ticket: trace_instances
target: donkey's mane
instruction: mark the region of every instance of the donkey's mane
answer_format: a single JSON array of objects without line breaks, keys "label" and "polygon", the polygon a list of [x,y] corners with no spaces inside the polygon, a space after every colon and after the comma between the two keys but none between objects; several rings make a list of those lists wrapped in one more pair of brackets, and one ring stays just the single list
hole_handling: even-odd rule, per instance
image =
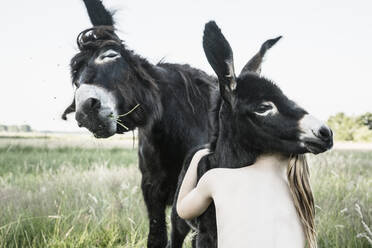
[{"label": "donkey's mane", "polygon": [[87,50],[95,50],[107,45],[107,43],[113,43],[113,45],[119,45],[119,46],[123,44],[122,40],[115,34],[115,28],[112,26],[94,26],[94,27],[86,29],[79,34],[77,38],[77,44],[80,51]]}]

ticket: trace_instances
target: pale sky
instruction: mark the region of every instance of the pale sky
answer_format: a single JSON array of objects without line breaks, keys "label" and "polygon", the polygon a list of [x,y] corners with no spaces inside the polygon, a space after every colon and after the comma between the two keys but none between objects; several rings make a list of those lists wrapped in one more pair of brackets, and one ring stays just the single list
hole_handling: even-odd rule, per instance
[{"label": "pale sky", "polygon": [[[164,57],[167,62],[187,63],[211,74],[213,73],[204,55],[201,42],[204,25],[208,20],[215,20],[230,43],[234,52],[235,66],[237,73],[257,50],[263,41],[280,35],[284,37],[268,54],[263,67],[263,75],[277,83],[288,96],[296,101],[314,115],[324,120],[330,115],[341,111],[351,115],[372,111],[372,0],[349,1],[341,0],[284,1],[218,0],[159,0],[155,1],[133,0],[104,0],[103,3],[110,9],[118,9],[116,16],[120,37],[126,42],[127,46],[154,64]],[[2,26],[0,37],[0,46],[2,58],[0,62],[1,73],[0,92],[0,124],[30,124],[35,130],[49,130],[70,131],[79,130],[72,114],[67,122],[61,120],[60,116],[66,106],[71,102],[73,95],[69,71],[69,61],[76,52],[75,39],[79,32],[91,26],[82,0],[66,0],[62,1],[50,0],[14,0],[1,2],[0,19]]]}]

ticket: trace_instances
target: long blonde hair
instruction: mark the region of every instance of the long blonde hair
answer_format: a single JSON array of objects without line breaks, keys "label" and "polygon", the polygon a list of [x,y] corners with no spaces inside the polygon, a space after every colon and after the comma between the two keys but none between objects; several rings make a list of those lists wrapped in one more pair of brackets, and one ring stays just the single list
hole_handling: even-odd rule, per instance
[{"label": "long blonde hair", "polygon": [[310,178],[309,167],[305,155],[292,155],[289,162],[287,170],[287,176],[290,190],[297,213],[301,220],[303,226],[305,237],[307,241],[309,248],[317,248],[317,243],[315,227],[315,222],[314,220],[315,216],[314,199],[310,184]]}]

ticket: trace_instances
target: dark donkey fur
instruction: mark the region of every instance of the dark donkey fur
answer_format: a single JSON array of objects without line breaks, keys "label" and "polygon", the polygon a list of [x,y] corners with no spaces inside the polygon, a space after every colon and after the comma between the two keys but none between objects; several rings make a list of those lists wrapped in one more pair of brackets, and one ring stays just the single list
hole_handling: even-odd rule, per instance
[{"label": "dark donkey fur", "polygon": [[[165,206],[172,204],[176,189],[179,175],[185,156],[190,149],[208,141],[208,130],[215,130],[208,127],[208,123],[216,123],[208,120],[208,111],[209,105],[218,106],[214,103],[219,100],[217,80],[203,72],[188,65],[161,63],[154,65],[127,48],[115,33],[113,18],[111,13],[107,11],[99,0],[84,0],[85,4],[94,27],[84,31],[78,36],[77,43],[80,51],[71,61],[72,80],[78,90],[85,86],[95,86],[105,89],[116,98],[118,113],[126,113],[131,110],[131,114],[119,118],[119,122],[123,124],[115,127],[116,133],[121,133],[138,128],[139,148],[139,165],[142,175],[141,185],[150,223],[150,229],[148,239],[148,247],[165,247],[167,243],[167,235],[165,217]],[[76,118],[79,124],[87,128],[98,137],[106,137],[114,135],[106,130],[104,121],[97,117],[97,109],[100,105],[97,99],[89,98],[80,110],[75,97],[73,102],[65,111],[62,118],[66,119],[67,114],[76,111]],[[184,239],[190,229],[184,221],[178,218],[172,218],[172,247],[181,247]],[[277,40],[270,40],[263,45],[259,53],[247,65],[248,70],[259,71],[261,60],[265,53]],[[121,55],[115,61],[105,64],[98,65],[94,63],[96,59],[101,57],[103,52],[109,49],[116,51]],[[138,103],[139,107],[133,110]]]},{"label": "dark donkey fur", "polygon": [[[203,40],[203,47],[208,60],[218,77],[221,99],[219,106],[215,106],[215,124],[212,132],[209,149],[212,153],[202,158],[198,166],[198,180],[207,171],[213,168],[223,167],[228,168],[238,168],[251,165],[255,162],[257,157],[262,154],[273,153],[278,153],[289,156],[293,154],[302,154],[310,152],[315,154],[329,150],[333,146],[332,131],[326,126],[320,122],[313,126],[303,125],[304,118],[310,116],[306,111],[287,98],[278,87],[270,81],[247,69],[256,62],[260,65],[261,58],[256,56],[251,61],[251,65],[246,66],[237,78],[235,74],[233,60],[233,54],[229,44],[214,21],[206,23]],[[196,247],[217,247],[216,217],[213,203],[204,214],[188,223],[197,230]],[[199,146],[190,151],[185,160],[185,165],[180,175],[179,182],[179,188],[188,166],[195,152],[203,146]],[[176,201],[174,201],[172,218],[178,218],[176,211]],[[175,199],[177,199],[178,187]]]}]

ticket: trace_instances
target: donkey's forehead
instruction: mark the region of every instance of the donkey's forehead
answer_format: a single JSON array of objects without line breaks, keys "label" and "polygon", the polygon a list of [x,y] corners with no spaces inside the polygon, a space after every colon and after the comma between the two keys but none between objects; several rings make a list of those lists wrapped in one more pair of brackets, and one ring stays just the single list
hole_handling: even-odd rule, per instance
[{"label": "donkey's forehead", "polygon": [[107,44],[107,45],[96,49],[92,49],[82,50],[75,55],[71,60],[70,64],[71,68],[71,72],[74,79],[77,75],[78,70],[79,71],[85,66],[89,63],[89,61],[93,60],[98,56],[103,53],[107,52],[109,50],[113,50],[121,54],[121,47],[119,46],[115,46],[111,44]]},{"label": "donkey's forehead", "polygon": [[122,47],[119,45],[111,43],[106,43],[108,44],[103,44],[102,46],[92,49],[84,49],[79,52],[72,58],[72,62],[73,62],[78,59],[87,61],[93,57],[97,56],[109,50],[113,50],[119,53],[121,53]]},{"label": "donkey's forehead", "polygon": [[283,100],[287,100],[287,97],[283,93],[279,87],[272,82],[264,78],[251,74],[247,74],[242,77],[237,79],[238,80],[237,95],[239,99],[245,99],[253,102],[256,101],[268,100],[273,101]]}]

